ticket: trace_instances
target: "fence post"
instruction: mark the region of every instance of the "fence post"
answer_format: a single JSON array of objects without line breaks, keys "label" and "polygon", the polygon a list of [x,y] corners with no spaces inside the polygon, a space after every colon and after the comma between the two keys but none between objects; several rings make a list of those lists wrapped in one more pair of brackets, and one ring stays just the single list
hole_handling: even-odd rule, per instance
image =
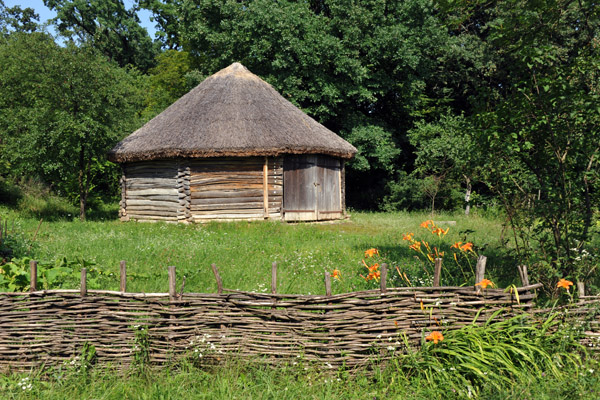
[{"label": "fence post", "polygon": [[213,272],[217,283],[218,289],[217,293],[222,295],[223,289],[222,281],[217,268],[216,265],[217,264],[212,263],[211,266]]},{"label": "fence post", "polygon": [[585,295],[585,285],[584,281],[578,280],[577,282],[577,286],[578,292],[579,302],[583,302],[584,301],[583,298]]},{"label": "fence post", "polygon": [[33,292],[37,290],[37,261],[31,259],[30,264],[30,292]]},{"label": "fence post", "polygon": [[87,270],[86,268],[82,268],[81,271],[81,286],[80,293],[82,297],[85,297],[87,294]]},{"label": "fence post", "polygon": [[326,296],[330,296],[332,295],[331,286],[331,280],[330,275],[328,271],[325,271],[325,280]]},{"label": "fence post", "polygon": [[386,293],[387,291],[387,265],[388,264],[384,263],[381,266],[380,287],[381,294],[382,293]]},{"label": "fence post", "polygon": [[[484,279],[485,275],[485,269],[487,260],[487,256],[480,255],[477,262],[476,266],[475,277],[475,282],[476,284],[480,282]],[[476,293],[479,294],[481,290],[481,287],[479,287],[475,286]]]},{"label": "fence post", "polygon": [[120,291],[122,292],[126,292],[127,273],[126,272],[126,262],[127,261],[124,260],[120,261]]},{"label": "fence post", "polygon": [[176,298],[176,267],[174,266],[169,266],[168,269],[169,294],[170,301],[174,301]]},{"label": "fence post", "polygon": [[271,292],[272,294],[276,294],[277,292],[277,264],[278,263],[274,262],[272,264],[272,273],[271,288]]},{"label": "fence post", "polygon": [[435,260],[434,269],[434,273],[433,286],[435,287],[439,287],[440,285],[440,280],[442,264],[442,259],[440,258],[436,258]]}]

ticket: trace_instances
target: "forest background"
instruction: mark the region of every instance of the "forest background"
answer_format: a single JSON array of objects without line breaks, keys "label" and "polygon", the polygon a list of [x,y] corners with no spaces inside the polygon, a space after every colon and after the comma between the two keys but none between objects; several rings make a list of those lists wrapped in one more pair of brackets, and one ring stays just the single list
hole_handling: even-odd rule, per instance
[{"label": "forest background", "polygon": [[[135,0],[128,6],[121,0],[44,0],[44,4],[58,15],[51,22],[58,35],[52,36],[32,8],[8,7],[0,0],[0,202],[11,201],[9,185],[32,179],[42,182],[80,207],[80,218],[85,220],[86,210],[118,197],[119,166],[106,161],[106,151],[210,75],[236,61],[271,84],[283,96],[358,148],[358,155],[347,166],[347,203],[351,208],[373,210],[448,210],[477,208],[502,215],[511,234],[506,239],[520,261],[533,267],[533,274],[551,279],[568,276],[582,281],[596,275],[599,242],[600,156],[600,48],[598,4],[590,1],[550,0],[531,1],[425,0],[388,1],[380,0],[237,1],[231,0]],[[150,11],[156,26],[156,37],[151,39],[136,13],[141,9]]]}]

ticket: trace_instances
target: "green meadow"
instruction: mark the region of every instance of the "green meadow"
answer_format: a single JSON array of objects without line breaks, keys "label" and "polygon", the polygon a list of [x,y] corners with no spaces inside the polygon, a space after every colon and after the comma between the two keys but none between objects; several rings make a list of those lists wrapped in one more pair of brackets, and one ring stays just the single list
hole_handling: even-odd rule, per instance
[{"label": "green meadow", "polygon": [[[79,288],[78,269],[84,266],[92,271],[89,289],[119,289],[119,261],[127,260],[128,292],[166,292],[168,288],[167,266],[177,266],[178,288],[185,276],[185,292],[216,292],[216,284],[210,265],[217,265],[226,288],[262,292],[270,291],[272,261],[278,263],[278,293],[325,294],[324,273],[338,270],[342,279],[333,279],[333,293],[340,293],[377,287],[377,281],[364,279],[368,272],[364,264],[387,263],[390,268],[389,286],[426,285],[431,283],[432,265],[424,256],[411,249],[405,235],[411,234],[444,254],[442,284],[470,285],[474,283],[471,270],[478,254],[488,256],[486,276],[501,287],[519,283],[515,260],[503,237],[502,219],[490,213],[474,212],[469,218],[460,213],[440,213],[432,217],[426,213],[371,213],[351,211],[348,219],[336,222],[291,224],[272,222],[209,223],[203,225],[121,222],[117,221],[115,204],[96,209],[87,222],[80,222],[70,208],[59,201],[40,203],[30,198],[22,201],[20,206],[0,206],[1,222],[21,253],[15,262],[26,268],[30,257],[45,265],[68,265],[74,271],[52,281],[52,287]],[[79,362],[22,372],[7,371],[0,376],[0,397],[4,399],[298,399],[454,399],[470,398],[493,399],[543,399],[572,398],[597,399],[600,388],[596,357],[588,354],[576,341],[580,332],[561,322],[560,315],[551,314],[543,318],[521,318],[445,333],[445,339],[437,345],[429,342],[417,349],[407,345],[393,362],[383,365],[376,361],[361,369],[330,369],[299,360],[287,365],[268,367],[259,360],[240,360],[232,358],[219,365],[200,365],[192,359],[161,367],[136,365],[124,371],[105,365]],[[446,233],[437,235],[419,225],[431,218]],[[455,242],[474,243],[473,252],[459,252],[451,247]],[[373,258],[365,258],[365,250],[374,248],[380,252]],[[459,255],[458,262],[451,257],[455,252]]]}]

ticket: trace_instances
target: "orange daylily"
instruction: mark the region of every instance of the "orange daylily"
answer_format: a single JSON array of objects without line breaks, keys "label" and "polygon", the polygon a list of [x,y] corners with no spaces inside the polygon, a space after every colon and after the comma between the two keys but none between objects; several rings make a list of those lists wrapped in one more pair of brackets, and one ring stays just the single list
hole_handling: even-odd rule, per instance
[{"label": "orange daylily", "polygon": [[489,286],[493,287],[495,286],[493,282],[488,279],[484,279],[480,282],[475,284],[475,286],[481,286],[482,289],[486,289]]},{"label": "orange daylily", "polygon": [[422,222],[420,225],[420,227],[425,228],[429,228],[430,225],[434,226],[434,224],[433,220],[429,220]]},{"label": "orange daylily", "polygon": [[403,234],[403,240],[408,241],[412,241],[414,236],[414,233],[406,233],[408,234]]},{"label": "orange daylily", "polygon": [[373,257],[375,255],[379,255],[378,249],[372,248],[365,251],[365,256],[366,258]]},{"label": "orange daylily", "polygon": [[338,269],[334,269],[331,275],[333,279],[341,280],[341,273]]},{"label": "orange daylily", "polygon": [[432,333],[425,338],[428,341],[433,341],[435,345],[436,344],[440,341],[444,341],[444,337],[441,332],[437,331],[433,331]]},{"label": "orange daylily", "polygon": [[574,283],[570,281],[563,278],[561,278],[557,284],[557,288],[561,288],[561,287],[569,291],[570,286],[574,285],[572,284]]},{"label": "orange daylily", "polygon": [[459,249],[461,246],[463,242],[456,242],[450,247],[453,248]]},{"label": "orange daylily", "polygon": [[468,242],[459,247],[461,250],[466,252],[467,251],[473,251],[473,244],[474,243]]},{"label": "orange daylily", "polygon": [[422,243],[418,241],[409,246],[409,248],[418,252],[422,250],[420,250],[421,244]]},{"label": "orange daylily", "polygon": [[441,228],[438,227],[432,230],[433,235],[434,234],[437,234],[439,236],[445,235],[449,232],[449,228],[448,228],[445,230]]}]

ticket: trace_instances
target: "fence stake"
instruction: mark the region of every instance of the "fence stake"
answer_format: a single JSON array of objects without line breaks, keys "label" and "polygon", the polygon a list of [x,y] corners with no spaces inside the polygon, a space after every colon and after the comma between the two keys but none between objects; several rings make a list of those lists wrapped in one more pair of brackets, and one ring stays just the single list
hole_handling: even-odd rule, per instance
[{"label": "fence stake", "polygon": [[271,292],[272,294],[276,294],[277,292],[277,264],[278,263],[274,262],[272,264],[272,275],[271,288]]},{"label": "fence stake", "polygon": [[332,295],[331,286],[331,280],[330,275],[328,271],[325,271],[325,280],[326,296],[330,296]]},{"label": "fence stake", "polygon": [[210,265],[212,269],[216,279],[218,288],[218,294],[222,294],[223,290],[223,288],[222,281],[215,263],[214,265],[214,263]]},{"label": "fence stake", "polygon": [[[487,256],[480,255],[477,262],[476,266],[475,277],[475,282],[476,284],[480,282],[484,279],[485,275],[485,269],[487,260]],[[480,293],[481,289],[481,287],[479,287],[475,286],[476,292],[478,294]]]},{"label": "fence stake", "polygon": [[477,262],[476,267],[476,276],[475,278],[477,283],[481,282],[484,279],[485,275],[485,270],[486,266],[487,258],[486,256],[480,255]]},{"label": "fence stake", "polygon": [[583,302],[584,301],[583,298],[585,295],[585,285],[584,281],[578,280],[577,282],[577,286],[578,292],[579,302]]},{"label": "fence stake", "polygon": [[440,258],[436,258],[435,261],[434,267],[434,271],[433,286],[435,287],[439,287],[440,285],[440,280],[442,264],[442,259]]},{"label": "fence stake", "polygon": [[380,286],[381,293],[386,293],[387,291],[387,265],[388,264],[384,263],[381,266]]},{"label": "fence stake", "polygon": [[37,290],[37,261],[31,259],[30,264],[30,292],[33,292]]},{"label": "fence stake", "polygon": [[168,270],[169,293],[170,300],[173,301],[176,299],[176,267],[174,266],[170,266],[169,265]]},{"label": "fence stake", "polygon": [[81,289],[80,293],[82,297],[85,297],[87,294],[87,270],[86,268],[82,268],[81,271]]},{"label": "fence stake", "polygon": [[519,265],[517,266],[521,281],[522,281],[522,286],[529,286],[529,282],[527,269],[527,265]]},{"label": "fence stake", "polygon": [[120,261],[120,291],[122,292],[126,292],[127,275],[126,270],[126,262],[127,261],[124,260]]}]

